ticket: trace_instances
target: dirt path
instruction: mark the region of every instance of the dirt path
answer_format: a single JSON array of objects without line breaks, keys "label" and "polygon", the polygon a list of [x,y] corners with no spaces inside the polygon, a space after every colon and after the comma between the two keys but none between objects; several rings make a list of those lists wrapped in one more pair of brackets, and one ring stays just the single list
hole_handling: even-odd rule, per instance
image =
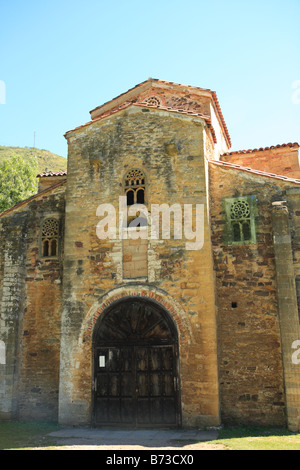
[{"label": "dirt path", "polygon": [[165,443],[165,445],[161,445],[150,447],[147,445],[132,445],[124,444],[108,445],[104,444],[100,445],[99,444],[81,443],[77,442],[72,444],[73,443],[57,443],[53,446],[49,447],[39,447],[38,450],[47,450],[51,449],[56,450],[86,450],[121,451],[125,450],[128,451],[144,451],[154,450],[156,454],[160,454],[158,452],[167,450],[172,451],[178,451],[185,452],[190,450],[194,451],[203,450],[225,450],[225,446],[218,444],[211,444],[208,442],[195,442],[178,446],[175,444]]},{"label": "dirt path", "polygon": [[[191,450],[225,450],[224,446],[215,442],[218,437],[218,431],[178,430],[163,430],[159,431],[155,430],[115,430],[70,428],[47,434],[51,439],[51,448],[56,450],[79,450],[130,451],[153,450],[156,454],[160,451],[180,451],[185,452]],[[49,449],[50,445],[38,448],[42,449]]]}]

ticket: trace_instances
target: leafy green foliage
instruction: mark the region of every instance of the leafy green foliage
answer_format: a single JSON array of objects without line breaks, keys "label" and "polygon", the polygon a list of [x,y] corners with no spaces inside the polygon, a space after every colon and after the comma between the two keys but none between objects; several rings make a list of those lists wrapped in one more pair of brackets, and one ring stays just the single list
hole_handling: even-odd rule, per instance
[{"label": "leafy green foliage", "polygon": [[13,206],[19,202],[30,197],[37,192],[37,186],[38,182],[36,177],[38,172],[38,166],[35,158],[31,158],[26,161],[20,156],[15,155],[10,158],[3,161],[0,165],[0,212],[1,212]]}]

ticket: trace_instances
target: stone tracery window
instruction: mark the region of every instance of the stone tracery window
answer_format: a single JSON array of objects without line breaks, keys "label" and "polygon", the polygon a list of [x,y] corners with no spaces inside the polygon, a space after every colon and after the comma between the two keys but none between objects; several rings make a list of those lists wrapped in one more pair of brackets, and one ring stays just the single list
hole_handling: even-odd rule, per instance
[{"label": "stone tracery window", "polygon": [[127,199],[127,206],[135,204],[145,204],[145,176],[142,170],[136,169],[132,169],[127,172],[125,179],[125,192]]},{"label": "stone tracery window", "polygon": [[237,242],[242,241],[249,241],[251,238],[251,218],[250,207],[247,201],[242,200],[238,200],[231,204],[230,215],[233,234],[233,241]]},{"label": "stone tracery window", "polygon": [[59,221],[53,218],[49,218],[44,221],[42,226],[42,230],[41,251],[43,257],[54,257],[58,256],[58,248],[59,226]]},{"label": "stone tracery window", "polygon": [[243,244],[256,243],[255,216],[255,196],[242,196],[242,197],[226,199],[225,202],[225,206],[227,222],[227,240],[229,244]]}]

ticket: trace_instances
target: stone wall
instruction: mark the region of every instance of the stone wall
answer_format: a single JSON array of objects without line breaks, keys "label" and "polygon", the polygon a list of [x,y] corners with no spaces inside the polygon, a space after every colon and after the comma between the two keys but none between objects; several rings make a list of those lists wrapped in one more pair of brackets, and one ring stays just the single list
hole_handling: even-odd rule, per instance
[{"label": "stone wall", "polygon": [[[285,199],[286,192],[290,190],[290,186],[279,180],[255,176],[241,171],[218,168],[212,164],[210,168],[212,240],[217,283],[218,329],[220,397],[223,423],[237,424],[286,425],[286,407],[284,373],[282,359],[282,348],[289,348],[289,361],[292,353],[291,344],[282,346],[281,334],[282,324],[278,309],[278,290],[282,285],[277,283],[275,257],[273,239],[272,202]],[[226,215],[223,202],[225,198],[255,195],[257,208],[255,216],[256,234],[256,244],[232,246],[226,236]],[[292,264],[288,269],[294,269]]]},{"label": "stone wall", "polygon": [[57,258],[43,258],[41,252],[40,233],[43,220],[48,217],[58,218],[63,232],[64,218],[64,187],[60,186],[51,195],[51,190],[36,197],[26,204],[7,213],[1,220],[2,227],[1,262],[2,267],[0,333],[0,339],[6,344],[6,353],[5,364],[0,364],[1,380],[0,404],[0,416],[4,419],[18,418],[23,419],[57,419],[58,399],[58,383],[60,339],[61,290],[63,245]]},{"label": "stone wall", "polygon": [[[1,216],[0,255],[0,419],[57,419],[63,424],[91,424],[93,420],[93,333],[96,323],[113,303],[122,299],[143,297],[168,311],[177,329],[179,345],[179,378],[182,426],[188,427],[230,424],[288,425],[291,430],[299,430],[300,402],[299,358],[292,353],[300,344],[299,314],[300,296],[300,219],[299,184],[227,167],[211,161],[217,151],[208,121],[189,110],[196,98],[175,93],[167,95],[162,91],[157,93],[165,105],[182,106],[187,114],[139,105],[125,107],[67,133],[69,149],[67,186],[62,181],[62,177],[40,181],[40,193]],[[119,231],[120,197],[124,197],[124,175],[133,167],[145,173],[145,206],[148,212],[148,236],[135,240],[132,228]],[[296,150],[287,148],[248,156],[228,156],[228,161],[249,166],[255,160],[260,169],[278,169],[290,174],[296,169]],[[226,202],[242,197],[248,198],[253,216],[250,227],[256,230],[247,243],[233,243]],[[55,218],[60,226],[58,256],[44,257],[41,251],[41,225],[46,218]],[[157,237],[151,234],[154,206],[163,204],[170,208],[171,235],[167,238],[162,229]],[[196,230],[196,204],[200,209],[200,225],[198,229],[202,236],[199,246],[191,249],[183,217],[185,205],[193,208],[191,230]],[[110,205],[115,229],[107,224],[107,238],[99,238],[99,223],[104,215],[101,205]],[[183,221],[182,236],[174,236],[174,220],[178,209]],[[208,96],[196,110],[204,112],[211,102]],[[151,98],[152,89],[139,99]]]},{"label": "stone wall", "polygon": [[285,396],[287,416],[287,424],[289,429],[296,432],[300,430],[300,370],[298,362],[293,359],[292,352],[295,342],[299,345],[300,332],[296,285],[291,238],[291,225],[289,219],[289,211],[286,201],[273,202],[272,212],[273,232],[277,285],[278,309],[280,324],[283,366],[284,372]]},{"label": "stone wall", "polygon": [[2,269],[1,296],[0,331],[0,337],[4,350],[0,367],[0,419],[7,420],[17,417],[18,411],[18,384],[20,369],[20,348],[19,339],[23,321],[24,309],[25,276],[24,267],[25,240],[24,223],[24,218],[21,214],[18,220],[8,221],[2,221],[1,252]]},{"label": "stone wall", "polygon": [[[200,119],[170,113],[156,109],[152,110],[135,107],[103,119],[68,134],[69,147],[64,272],[64,306],[62,332],[60,406],[60,421],[64,423],[89,423],[92,418],[92,343],[82,341],[81,330],[92,312],[97,311],[104,297],[118,288],[129,289],[134,282],[136,295],[152,286],[180,305],[185,316],[177,320],[177,328],[180,333],[182,321],[188,323],[188,337],[179,334],[182,421],[184,426],[219,424],[219,408],[217,370],[214,282],[206,197],[206,173],[204,155],[204,122]],[[97,207],[101,204],[111,203],[116,209],[118,221],[119,196],[123,196],[123,177],[130,168],[139,168],[145,172],[147,184],[147,207],[150,212],[152,204],[203,204],[205,208],[204,215],[204,247],[200,250],[186,250],[185,239],[150,239],[142,246],[147,246],[147,265],[142,259],[144,279],[140,280],[129,260],[128,243],[119,239],[98,240],[96,233],[96,226],[100,219],[96,215]],[[129,277],[123,277],[123,268],[133,268]]]}]

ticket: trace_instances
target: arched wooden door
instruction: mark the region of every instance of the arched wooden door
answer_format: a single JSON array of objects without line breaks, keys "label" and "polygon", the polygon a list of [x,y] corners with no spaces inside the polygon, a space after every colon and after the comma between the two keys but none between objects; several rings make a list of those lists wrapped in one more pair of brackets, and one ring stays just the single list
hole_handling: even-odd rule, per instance
[{"label": "arched wooden door", "polygon": [[99,425],[141,427],[176,427],[180,425],[178,357],[178,347],[177,332],[173,322],[165,311],[154,303],[134,298],[122,301],[107,310],[97,324],[94,334],[94,424]]}]

